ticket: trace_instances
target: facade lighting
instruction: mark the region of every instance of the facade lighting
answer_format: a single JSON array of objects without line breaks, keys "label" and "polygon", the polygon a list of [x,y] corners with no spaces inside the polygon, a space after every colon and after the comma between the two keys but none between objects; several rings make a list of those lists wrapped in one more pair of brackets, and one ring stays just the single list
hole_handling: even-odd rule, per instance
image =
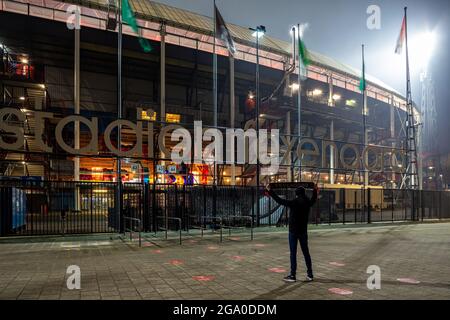
[{"label": "facade lighting", "polygon": [[179,114],[175,114],[167,113],[166,116],[166,122],[169,123],[180,123],[181,121],[181,115]]},{"label": "facade lighting", "polygon": [[294,91],[298,91],[300,87],[298,83],[292,83],[294,84],[290,85],[290,88]]},{"label": "facade lighting", "polygon": [[349,100],[346,100],[346,106],[353,107],[357,106],[356,105],[356,101],[353,99]]},{"label": "facade lighting", "polygon": [[314,89],[313,92],[313,96],[317,96],[322,95],[323,91],[320,89]]}]

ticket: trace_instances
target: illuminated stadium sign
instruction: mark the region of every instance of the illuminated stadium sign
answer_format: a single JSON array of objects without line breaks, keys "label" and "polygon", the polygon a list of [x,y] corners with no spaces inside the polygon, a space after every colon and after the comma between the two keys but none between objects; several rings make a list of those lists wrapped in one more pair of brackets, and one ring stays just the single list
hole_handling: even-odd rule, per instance
[{"label": "illuminated stadium sign", "polygon": [[[158,141],[159,151],[163,154],[170,155],[174,163],[241,164],[260,164],[268,167],[262,169],[262,175],[275,174],[278,170],[280,165],[288,165],[289,155],[295,152],[304,167],[319,168],[330,168],[352,170],[384,171],[384,168],[389,167],[395,172],[401,172],[404,168],[404,150],[371,145],[367,146],[323,140],[319,143],[317,139],[302,138],[299,144],[297,137],[280,137],[279,129],[273,129],[269,132],[263,128],[257,133],[251,126],[252,119],[246,125],[246,130],[240,129],[225,129],[225,137],[221,130],[213,128],[203,128],[201,121],[194,121],[193,137],[190,131],[177,124],[172,124],[162,127],[159,132]],[[146,154],[149,158],[153,158],[155,154],[153,137],[154,133],[153,123],[144,121],[115,120],[108,124],[103,134],[103,138],[106,147],[114,156],[144,158],[144,145],[148,147]],[[98,118],[94,117],[90,119],[77,115],[71,115],[59,120],[56,126],[54,134],[58,146],[68,154],[80,156],[93,156],[99,154],[99,133]],[[25,122],[25,117],[20,110],[12,108],[2,108],[0,112],[0,129],[7,133],[9,138],[0,137],[0,149],[15,151],[23,150],[24,144],[24,132],[23,127],[12,124],[4,119],[13,116],[21,122]],[[69,125],[77,122],[84,125],[90,132],[90,142],[77,148],[64,140],[63,130]],[[45,119],[55,119],[53,113],[49,112],[35,111],[35,132],[34,139],[41,152],[48,153],[55,152],[54,148],[46,144],[42,138],[44,131]],[[118,127],[130,129],[135,138],[134,147],[125,150],[120,149],[113,144],[112,134]],[[169,148],[166,143],[166,137],[178,144]],[[282,155],[280,152],[280,140],[284,151]],[[204,142],[210,143],[203,149]]]}]

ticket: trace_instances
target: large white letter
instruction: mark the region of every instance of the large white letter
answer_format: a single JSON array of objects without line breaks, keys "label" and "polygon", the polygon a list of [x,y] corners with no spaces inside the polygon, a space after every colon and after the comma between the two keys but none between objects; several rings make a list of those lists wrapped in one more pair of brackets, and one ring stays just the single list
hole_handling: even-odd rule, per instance
[{"label": "large white letter", "polygon": [[[61,120],[57,125],[55,131],[55,135],[57,142],[62,149],[67,152],[71,154],[78,155],[91,152],[92,153],[98,153],[98,123],[97,118],[93,117],[91,121],[81,116],[77,115],[72,115],[74,116],[69,116]],[[84,124],[90,129],[91,135],[91,140],[89,144],[83,148],[77,149],[71,147],[64,142],[62,135],[63,130],[66,125],[71,122],[75,122],[78,121]]]},{"label": "large white letter", "polygon": [[172,150],[171,156],[174,163],[179,164],[183,162],[186,164],[191,164],[191,152],[192,144],[190,132],[184,128],[179,128],[174,131],[171,136],[171,142],[183,140],[177,144]]},{"label": "large white letter", "polygon": [[4,119],[6,115],[11,114],[15,115],[20,122],[25,121],[25,116],[20,110],[11,108],[2,108],[0,111],[0,129],[4,131],[8,134],[9,133],[13,133],[16,137],[16,141],[13,143],[7,143],[4,141],[2,136],[0,136],[0,147],[3,149],[14,150],[18,150],[22,148],[24,144],[24,131],[22,126],[12,125],[7,124]]},{"label": "large white letter", "polygon": [[203,138],[204,141],[212,141],[212,138],[214,138],[214,141],[205,147],[203,154],[204,162],[210,165],[215,164],[223,164],[223,136],[220,130],[212,128],[205,131]]},{"label": "large white letter", "polygon": [[[116,120],[109,124],[105,131],[104,136],[105,144],[110,151],[116,155],[126,157],[131,157],[136,153],[138,157],[142,157],[142,148],[143,132],[142,121],[135,124],[130,121],[126,120]],[[124,125],[130,128],[135,132],[136,138],[136,142],[135,146],[131,149],[127,151],[123,151],[119,148],[115,148],[112,144],[110,135],[114,127],[119,127],[119,125],[121,129]]]},{"label": "large white letter", "polygon": [[272,175],[277,173],[279,169],[279,129],[271,129],[271,136],[270,143],[271,141],[270,153],[268,153],[268,134],[266,129],[262,129],[264,130],[260,130],[259,137],[259,155],[260,163],[264,165],[270,164],[269,168],[263,167],[261,171],[261,175]]}]

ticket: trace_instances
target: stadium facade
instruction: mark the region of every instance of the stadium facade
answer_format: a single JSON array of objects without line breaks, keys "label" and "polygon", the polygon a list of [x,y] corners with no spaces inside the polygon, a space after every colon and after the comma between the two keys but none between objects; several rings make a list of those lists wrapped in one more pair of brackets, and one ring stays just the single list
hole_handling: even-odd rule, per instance
[{"label": "stadium facade", "polygon": [[[192,130],[194,121],[202,121],[204,127],[214,126],[213,95],[213,19],[152,1],[130,0],[140,27],[140,36],[149,40],[152,48],[150,53],[143,52],[135,35],[129,26],[124,25],[121,73],[122,89],[118,96],[117,8],[106,0],[80,1],[0,0],[0,53],[2,57],[0,85],[2,110],[1,127],[0,174],[3,178],[20,177],[27,179],[68,181],[117,182],[117,165],[121,161],[123,181],[127,182],[211,184],[215,181],[221,185],[255,185],[256,165],[220,164],[215,172],[212,165],[197,162],[186,166],[175,165],[165,152],[150,152],[151,147],[160,145],[159,133],[162,126],[179,125]],[[279,129],[281,133],[280,170],[261,177],[262,183],[278,181],[314,181],[326,186],[352,187],[365,184],[374,188],[401,189],[406,166],[404,149],[406,109],[404,96],[377,79],[367,76],[367,125],[363,127],[363,98],[359,89],[360,71],[318,53],[311,52],[312,63],[301,86],[301,131],[299,135],[297,107],[298,84],[293,55],[293,44],[266,36],[261,38],[259,50],[261,102],[260,123],[263,129]],[[218,128],[250,128],[255,126],[255,72],[256,56],[255,39],[248,28],[228,24],[238,51],[232,58],[222,42],[217,39],[218,69]],[[117,147],[118,132],[108,126],[119,118],[117,107],[120,98],[123,106],[121,119],[133,123],[120,131],[122,149],[130,152],[120,155],[114,154],[107,144]],[[79,6],[81,14],[81,30],[68,27],[75,11],[73,5]],[[69,121],[62,126],[63,120],[74,115],[82,117],[80,128]],[[70,152],[90,145],[94,139],[97,145],[94,152]],[[95,118],[97,130],[93,131],[86,125]],[[169,148],[174,145],[168,135],[163,142]],[[141,146],[141,152],[134,152],[136,144]],[[139,139],[137,127],[145,134]],[[416,118],[419,123],[420,114],[416,111]],[[364,144],[364,131],[368,140]]]}]

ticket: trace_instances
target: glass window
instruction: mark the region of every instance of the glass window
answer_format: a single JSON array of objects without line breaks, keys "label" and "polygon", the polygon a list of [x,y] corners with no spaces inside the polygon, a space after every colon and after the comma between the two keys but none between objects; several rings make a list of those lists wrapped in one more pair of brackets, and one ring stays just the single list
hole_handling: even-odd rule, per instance
[{"label": "glass window", "polygon": [[167,113],[166,116],[166,122],[171,123],[180,123],[181,121],[181,115],[177,114],[175,114]]}]

